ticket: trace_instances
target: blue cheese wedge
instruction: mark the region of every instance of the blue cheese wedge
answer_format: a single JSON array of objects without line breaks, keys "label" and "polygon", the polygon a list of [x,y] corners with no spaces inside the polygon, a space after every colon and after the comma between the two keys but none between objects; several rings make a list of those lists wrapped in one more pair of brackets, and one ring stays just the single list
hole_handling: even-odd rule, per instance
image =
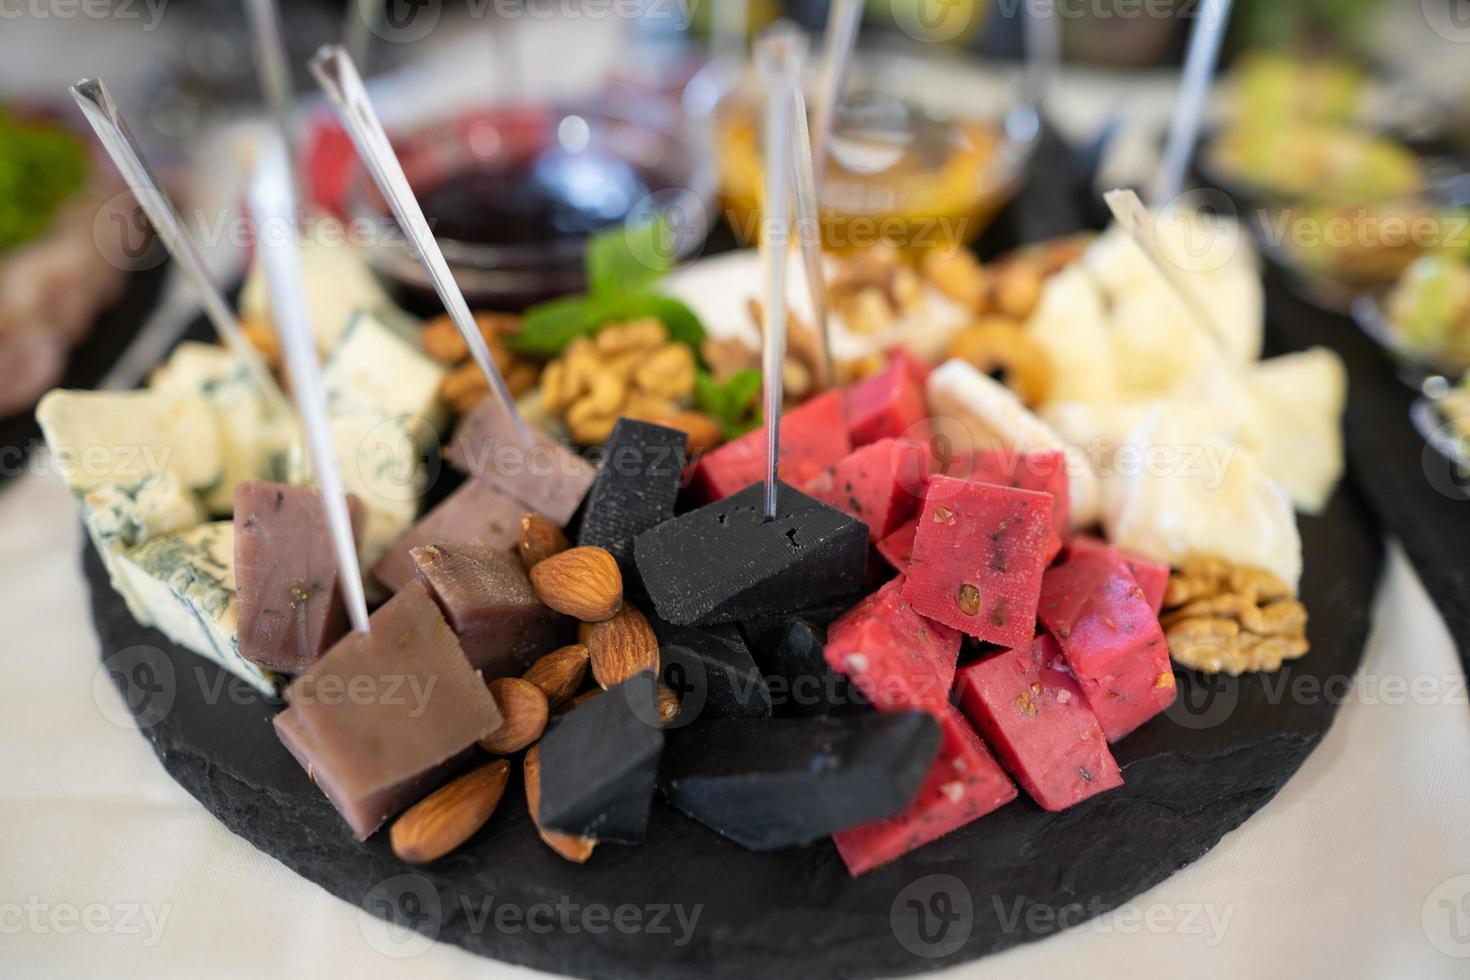
[{"label": "blue cheese wedge", "polygon": [[57,390],[48,393],[38,405],[36,416],[61,475],[73,493],[81,495],[107,485],[133,486],[166,472],[174,474],[186,489],[208,494],[222,482],[224,469],[219,426],[206,400],[199,394],[176,395],[158,391],[96,392]]},{"label": "blue cheese wedge", "polygon": [[232,512],[234,486],[248,480],[278,480],[284,472],[285,458],[293,432],[287,421],[272,418],[269,407],[247,368],[226,349],[218,345],[195,342],[181,342],[167,362],[155,372],[149,383],[153,390],[179,397],[198,394],[205,398],[219,424],[222,471],[220,482],[205,495],[205,503],[212,515],[228,515]]},{"label": "blue cheese wedge", "polygon": [[135,618],[143,619],[146,614],[139,598],[129,591],[117,564],[118,556],[155,538],[197,526],[206,520],[206,514],[196,494],[184,487],[173,473],[166,472],[131,487],[109,485],[97,488],[83,496],[81,508],[84,524],[109,573],[113,587],[123,596]]},{"label": "blue cheese wedge", "polygon": [[409,326],[375,314],[359,312],[352,319],[325,363],[323,377],[329,400],[371,405],[386,416],[397,417],[405,416],[437,430],[444,422],[445,412],[439,391],[446,373],[443,367],[422,353]]},{"label": "blue cheese wedge", "polygon": [[233,522],[222,520],[154,538],[115,557],[126,590],[134,596],[141,611],[140,622],[156,628],[175,643],[213,661],[268,695],[276,693],[278,678],[245,660],[238,651]]}]

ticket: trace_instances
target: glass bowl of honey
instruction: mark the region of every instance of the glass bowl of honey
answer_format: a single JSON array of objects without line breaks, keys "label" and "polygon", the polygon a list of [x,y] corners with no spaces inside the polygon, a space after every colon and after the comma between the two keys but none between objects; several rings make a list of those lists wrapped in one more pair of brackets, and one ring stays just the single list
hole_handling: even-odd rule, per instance
[{"label": "glass bowl of honey", "polygon": [[[820,206],[823,247],[836,252],[851,252],[882,243],[910,252],[957,248],[974,240],[1018,190],[1038,136],[1035,113],[991,88],[990,111],[956,111],[912,84],[917,58],[905,53],[866,50],[855,55],[845,93],[835,114],[826,167],[821,179]],[[758,239],[762,182],[761,119],[762,92],[759,80],[749,67],[716,59],[692,80],[685,94],[685,111],[716,162],[720,203],[737,237],[748,244]],[[807,92],[814,89],[815,69],[808,70]]]},{"label": "glass bowl of honey", "polygon": [[[585,290],[584,259],[589,238],[612,227],[673,211],[677,233],[667,240],[670,265],[687,258],[702,247],[714,201],[714,170],[696,142],[687,137],[680,112],[654,102],[580,104],[516,104],[479,107],[392,136],[404,170],[456,280],[473,307],[514,311],[543,300]],[[397,229],[379,192],[360,164],[355,163],[345,182],[344,209],[351,219],[365,221],[381,231],[384,245],[367,251],[374,268],[407,308],[425,312],[439,309],[430,280]]]}]

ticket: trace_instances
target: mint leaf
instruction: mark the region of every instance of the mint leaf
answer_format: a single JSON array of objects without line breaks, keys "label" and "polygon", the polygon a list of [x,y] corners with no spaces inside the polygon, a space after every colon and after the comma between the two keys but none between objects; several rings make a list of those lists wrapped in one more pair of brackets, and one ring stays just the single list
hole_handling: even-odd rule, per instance
[{"label": "mint leaf", "polygon": [[526,311],[520,331],[506,339],[509,347],[522,353],[554,357],[575,337],[591,333],[606,321],[606,305],[588,296],[569,296],[539,304]]},{"label": "mint leaf", "polygon": [[758,427],[761,423],[761,415],[756,406],[756,397],[760,390],[762,381],[760,371],[753,369],[736,372],[722,384],[706,372],[701,371],[696,376],[694,393],[696,404],[701,410],[721,423],[727,439],[734,439]]},{"label": "mint leaf", "polygon": [[623,224],[596,235],[589,242],[586,257],[586,267],[590,294],[596,297],[607,298],[637,292],[654,283],[670,269],[673,259],[667,246],[671,233],[666,215],[660,214],[645,219],[635,224]]}]

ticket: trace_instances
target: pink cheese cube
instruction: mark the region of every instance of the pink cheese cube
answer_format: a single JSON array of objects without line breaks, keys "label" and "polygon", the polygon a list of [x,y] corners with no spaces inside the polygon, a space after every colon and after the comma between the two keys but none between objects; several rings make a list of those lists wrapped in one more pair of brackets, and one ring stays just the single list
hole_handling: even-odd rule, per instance
[{"label": "pink cheese cube", "polygon": [[518,544],[520,533],[519,519],[530,509],[524,503],[485,480],[468,479],[438,505],[422,517],[390,547],[372,567],[372,575],[387,588],[396,592],[415,579],[417,571],[410,553],[414,548],[427,545],[477,545],[508,551]]},{"label": "pink cheese cube", "polygon": [[906,570],[912,557],[913,547],[918,525],[918,518],[911,518],[877,543],[877,550],[884,559],[901,573]]},{"label": "pink cheese cube", "polygon": [[889,354],[891,363],[902,365],[914,379],[921,389],[925,386],[932,369],[930,365],[903,347],[899,346],[892,349]]},{"label": "pink cheese cube", "polygon": [[862,520],[868,525],[871,540],[876,543],[914,515],[922,498],[913,492],[924,482],[928,453],[922,445],[904,440],[885,438],[859,448],[842,459],[829,471],[809,483],[805,489],[812,496]]},{"label": "pink cheese cube", "polygon": [[1142,589],[1155,615],[1161,611],[1171,570],[1168,565],[1125,552],[1098,538],[1079,535],[1071,538],[1066,545],[1070,553],[1112,548],[1123,561]]},{"label": "pink cheese cube", "polygon": [[1037,605],[1047,561],[1053,501],[1049,494],[936,476],[931,483],[919,519],[912,556],[904,581],[904,597],[918,613],[982,640],[1011,648],[1028,645],[1034,635]]},{"label": "pink cheese cube", "polygon": [[960,633],[918,615],[902,597],[902,578],[891,581],[867,597],[829,626],[824,656],[831,669],[845,675],[881,710],[923,709],[939,715],[947,707],[961,640]]},{"label": "pink cheese cube", "polygon": [[1121,557],[1112,549],[1083,549],[1069,554],[1066,560],[1045,573],[1038,615],[1041,623],[1057,641],[1110,742],[1118,740],[1167,707],[1176,696],[1175,682],[1163,633],[1148,600]]},{"label": "pink cheese cube", "polygon": [[[1018,453],[1013,450],[997,449],[975,453],[968,461],[970,482],[986,483],[1051,494],[1053,501],[1051,520],[1052,534],[1048,543],[1048,564],[1059,553],[1069,529],[1069,494],[1065,455],[1060,452],[1040,452]],[[953,475],[964,475],[951,468]]]},{"label": "pink cheese cube", "polygon": [[[803,487],[850,453],[852,448],[842,417],[842,392],[834,390],[818,396],[782,415],[780,435],[780,476],[794,486]],[[692,463],[688,475],[687,497],[697,503],[706,503],[725,498],[765,477],[766,432],[762,427],[722,446]]]},{"label": "pink cheese cube", "polygon": [[961,708],[1009,771],[1041,807],[1056,812],[1118,785],[1124,782],[1097,719],[1051,637],[1043,634],[1029,648],[1006,651],[960,670],[957,682]]},{"label": "pink cheese cube", "polygon": [[924,439],[925,434],[916,432],[915,427],[928,416],[922,385],[907,362],[911,359],[906,356],[903,360],[895,359],[881,371],[853,385],[846,390],[843,409],[849,435],[854,445],[861,446],[881,439],[898,437]]},{"label": "pink cheese cube", "polygon": [[953,706],[946,705],[940,715],[941,739],[939,755],[912,802],[895,816],[838,832],[832,838],[851,875],[858,876],[890,862],[965,825],[1013,800],[1018,795],[1015,787],[978,737]]},{"label": "pink cheese cube", "polygon": [[596,467],[540,429],[532,428],[530,447],[523,445],[521,435],[494,398],[487,398],[461,421],[445,452],[445,458],[460,471],[472,474],[525,505],[525,510],[534,510],[558,525],[567,525],[596,478]]}]

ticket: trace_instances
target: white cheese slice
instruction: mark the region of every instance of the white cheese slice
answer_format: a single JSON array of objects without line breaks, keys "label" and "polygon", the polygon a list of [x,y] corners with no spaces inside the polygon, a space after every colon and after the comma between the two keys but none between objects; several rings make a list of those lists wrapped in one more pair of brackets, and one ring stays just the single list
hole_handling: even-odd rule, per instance
[{"label": "white cheese slice", "polygon": [[1023,405],[1010,389],[981,373],[968,362],[953,358],[934,370],[929,377],[926,392],[930,412],[936,417],[953,419],[964,427],[977,449],[996,447],[1028,451],[1062,451],[1066,456],[1069,487],[1071,525],[1085,528],[1096,522],[1099,512],[1099,484],[1093,465],[1082,449],[1070,445],[1049,426]]},{"label": "white cheese slice", "polygon": [[1318,347],[1261,361],[1252,368],[1253,387],[1269,421],[1262,453],[1264,465],[1286,488],[1299,510],[1316,515],[1326,506],[1344,470],[1342,420],[1347,394],[1347,372],[1339,355],[1329,349]]},{"label": "white cheese slice", "polygon": [[284,472],[285,456],[295,432],[287,420],[272,419],[270,410],[248,371],[228,350],[216,344],[181,342],[167,362],[157,369],[150,380],[151,389],[180,397],[198,393],[205,398],[218,421],[223,472],[220,482],[205,495],[205,502],[212,514],[224,516],[232,513],[234,487],[241,482],[254,479],[279,480]]},{"label": "white cheese slice", "polygon": [[199,394],[177,395],[154,391],[96,392],[57,390],[48,393],[37,407],[37,419],[63,478],[73,492],[82,494],[106,485],[133,486],[167,471],[176,475],[184,487],[207,494],[221,482],[223,474],[219,427],[206,400]]},{"label": "white cheese slice", "polygon": [[238,651],[233,522],[221,521],[154,538],[118,556],[117,565],[129,591],[137,598],[143,612],[140,622],[155,627],[175,643],[217,663],[266,694],[275,693],[276,678],[243,658]]},{"label": "white cheese slice", "polygon": [[439,391],[446,372],[443,367],[423,354],[411,334],[377,315],[359,312],[352,320],[324,365],[323,378],[330,403],[342,403],[342,410],[352,412],[365,403],[388,417],[407,416],[437,430],[444,422],[445,410]]},{"label": "white cheese slice", "polygon": [[81,505],[83,522],[109,574],[113,587],[123,596],[135,618],[144,619],[146,614],[138,597],[128,590],[117,566],[117,556],[157,537],[199,525],[206,520],[206,514],[196,494],[182,486],[174,474],[168,472],[146,479],[134,487],[104,486],[85,494]]},{"label": "white cheese slice", "polygon": [[1232,563],[1263,569],[1274,574],[1295,591],[1302,569],[1301,543],[1290,499],[1251,452],[1200,429],[1162,403],[1151,410],[1116,454],[1106,483],[1104,524],[1110,541],[1121,548],[1176,566],[1191,556],[1216,556]]},{"label": "white cheese slice", "polygon": [[1036,311],[1025,325],[1028,332],[1047,352],[1054,376],[1049,401],[1072,401],[1095,402],[1111,400],[1117,396],[1117,372],[1114,364],[1113,341],[1100,292],[1085,269],[1075,263],[1046,280]]}]

